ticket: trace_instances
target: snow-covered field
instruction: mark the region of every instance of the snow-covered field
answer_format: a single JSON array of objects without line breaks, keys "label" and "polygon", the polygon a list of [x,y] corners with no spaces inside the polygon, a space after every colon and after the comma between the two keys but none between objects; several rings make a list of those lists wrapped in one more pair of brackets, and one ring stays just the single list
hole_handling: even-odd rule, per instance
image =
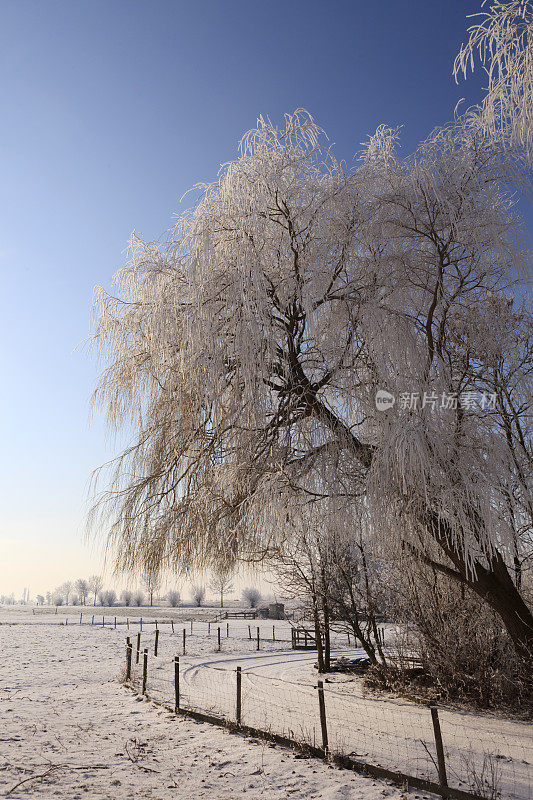
[{"label": "snow-covered field", "polygon": [[[0,796],[111,800],[168,800],[258,798],[275,800],[319,798],[323,800],[382,800],[385,796],[397,800],[406,795],[389,784],[329,766],[316,759],[303,759],[285,749],[174,715],[139,698],[116,682],[124,664],[124,629],[58,624],[63,618],[0,610]],[[408,796],[421,797],[419,792]]]},{"label": "snow-covered field", "polygon": [[[131,611],[129,631],[124,617],[107,611],[105,628],[100,610],[95,625],[79,623],[79,610],[53,615],[18,609],[0,609],[2,660],[0,667],[0,706],[3,732],[0,736],[0,789],[8,791],[27,778],[9,797],[41,792],[45,796],[121,798],[137,796],[150,798],[213,797],[287,797],[354,798],[401,797],[403,792],[387,784],[327,766],[318,760],[298,758],[289,751],[181,717],[139,699],[117,682],[125,663],[124,636],[129,635],[136,650],[139,610]],[[317,652],[290,651],[290,626],[284,622],[228,620],[231,634],[227,636],[226,621],[221,622],[221,653],[217,652],[217,623],[207,634],[210,611],[190,629],[191,609],[175,611],[174,635],[168,622],[160,625],[158,658],[153,655],[155,625],[148,622],[146,608],[140,646],[149,650],[148,691],[156,700],[174,704],[173,657],[180,655],[181,704],[235,719],[236,667],[242,668],[242,722],[320,746],[321,740],[314,662]],[[436,779],[431,718],[427,708],[395,698],[364,696],[360,680],[340,675],[326,679],[325,694],[330,749],[388,768]],[[491,716],[439,709],[451,785],[463,787],[496,774],[503,797],[530,798],[532,750],[530,725]],[[336,639],[336,653],[359,655],[361,651],[346,648],[346,636]],[[85,609],[83,623],[91,621],[92,609]],[[259,625],[261,650],[257,652],[256,630]],[[183,656],[183,628],[186,632],[186,652]],[[161,609],[152,613],[162,620]],[[139,679],[140,667],[133,666]]]}]

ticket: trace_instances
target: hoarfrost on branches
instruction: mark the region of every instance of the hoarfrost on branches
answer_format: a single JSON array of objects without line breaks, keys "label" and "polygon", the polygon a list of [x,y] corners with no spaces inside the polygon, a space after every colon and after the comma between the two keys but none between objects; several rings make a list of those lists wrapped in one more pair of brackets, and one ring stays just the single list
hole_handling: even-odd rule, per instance
[{"label": "hoarfrost on branches", "polygon": [[[531,339],[531,318],[523,300],[523,276],[529,266],[513,204],[514,161],[467,118],[435,131],[411,157],[399,159],[395,147],[398,130],[380,126],[351,170],[337,160],[310,114],[298,109],[279,130],[266,118],[242,139],[240,157],[224,166],[216,183],[204,186],[201,201],[178,221],[165,246],[132,236],[129,265],[116,275],[117,298],[97,291],[95,344],[106,363],[94,400],[115,427],[133,425],[137,439],[110,468],[112,488],[95,510],[111,516],[111,541],[122,569],[168,566],[186,571],[198,566],[230,566],[236,558],[261,559],[288,534],[288,522],[304,503],[339,500],[339,512],[349,520],[363,513],[378,546],[428,559],[490,596],[492,575],[507,587],[505,559],[513,544],[508,505],[516,484],[516,465],[499,411],[456,402],[436,408],[436,399],[508,390],[493,378],[501,365],[524,353]],[[531,394],[527,368],[513,371],[513,392],[520,408]],[[376,391],[385,390],[397,400],[387,412],[376,409]],[[410,394],[429,401],[412,407],[399,401]],[[520,488],[526,505],[530,500],[530,472]],[[520,439],[514,420],[510,439]]]}]

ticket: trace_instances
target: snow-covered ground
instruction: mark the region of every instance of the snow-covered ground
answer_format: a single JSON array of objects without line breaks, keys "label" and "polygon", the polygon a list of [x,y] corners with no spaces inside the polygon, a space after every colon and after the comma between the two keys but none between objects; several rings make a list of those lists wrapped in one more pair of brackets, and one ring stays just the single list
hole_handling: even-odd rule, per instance
[{"label": "snow-covered ground", "polygon": [[[129,634],[135,650],[140,627],[138,610],[121,615],[106,611],[104,628],[100,608],[92,626],[92,609],[84,609],[83,625],[79,624],[79,610],[53,615],[17,609],[0,610],[0,636],[3,657],[0,666],[0,707],[6,733],[0,734],[0,751],[7,766],[0,774],[0,785],[10,789],[19,781],[32,778],[9,796],[46,790],[50,796],[123,798],[132,796],[153,797],[227,796],[278,797],[371,798],[403,794],[389,785],[329,767],[319,761],[298,759],[289,751],[247,739],[206,724],[197,724],[139,700],[116,682],[125,665],[124,637]],[[159,623],[159,655],[154,657],[155,626],[145,609],[140,649],[149,649],[148,692],[157,700],[174,704],[173,657],[180,656],[181,704],[235,719],[236,667],[242,668],[242,722],[320,746],[321,740],[315,670],[316,652],[290,651],[290,626],[285,622],[229,620],[229,638],[225,621],[207,627],[212,611],[190,624],[194,609],[182,609],[167,616],[175,617],[174,634],[168,621]],[[326,678],[325,695],[330,749],[371,763],[436,780],[433,733],[429,709],[401,699],[364,695],[360,680],[340,675]],[[451,785],[464,788],[485,779],[491,782],[494,769],[503,797],[530,798],[532,765],[531,727],[525,723],[441,708],[439,712]],[[336,637],[336,654],[361,655],[361,651],[347,648],[346,635]],[[217,652],[219,624],[221,631],[221,652]],[[186,633],[186,652],[183,656],[183,629]],[[255,637],[260,627],[260,652]],[[161,609],[151,613],[162,621]],[[36,777],[48,771],[41,784]]]},{"label": "snow-covered ground", "polygon": [[[304,798],[326,800],[397,800],[408,795],[390,784],[331,767],[317,759],[301,759],[291,751],[175,715],[141,699],[116,681],[124,666],[124,629],[96,626],[64,625],[64,618],[0,610],[0,796],[111,800],[178,800],[208,798],[212,800]],[[162,635],[162,643],[167,650],[169,635]],[[213,646],[205,643],[205,651],[213,653]],[[419,791],[408,797],[423,797]]]}]

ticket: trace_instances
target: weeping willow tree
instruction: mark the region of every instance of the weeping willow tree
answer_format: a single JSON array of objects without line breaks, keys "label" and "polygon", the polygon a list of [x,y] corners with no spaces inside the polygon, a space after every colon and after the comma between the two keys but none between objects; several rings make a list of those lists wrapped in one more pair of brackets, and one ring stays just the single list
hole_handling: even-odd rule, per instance
[{"label": "weeping willow tree", "polygon": [[482,6],[486,10],[471,16],[478,21],[470,27],[468,40],[461,48],[455,62],[454,71],[456,80],[461,73],[465,78],[469,70],[473,69],[478,58],[487,77],[486,93],[480,107],[472,110],[478,116],[489,135],[521,149],[531,164],[533,157],[533,4],[528,0],[484,0]]},{"label": "weeping willow tree", "polygon": [[[303,503],[334,501],[348,520],[364,511],[377,546],[404,557],[420,559],[472,588],[497,611],[521,654],[532,649],[533,619],[512,576],[513,535],[508,512],[523,513],[514,503],[517,469],[496,405],[485,397],[496,365],[513,363],[531,340],[531,317],[521,297],[528,264],[512,202],[514,163],[469,120],[435,131],[409,159],[396,155],[397,131],[382,126],[368,142],[353,170],[338,162],[311,116],[299,109],[279,129],[264,118],[242,140],[239,158],[224,166],[216,183],[202,187],[202,197],[192,210],[180,218],[164,245],[132,237],[129,264],[117,274],[114,296],[97,291],[94,343],[105,362],[94,403],[106,411],[111,427],[133,430],[133,442],[109,468],[109,489],[102,494],[93,514],[107,523],[120,569],[169,567],[179,570],[229,564],[237,558],[261,559],[287,535]],[[521,410],[530,396],[528,368],[499,369],[499,381],[513,373],[512,394]],[[527,443],[519,442],[514,418],[510,441],[519,451],[527,495],[530,478]],[[396,402],[385,410],[375,399],[385,390]]]}]

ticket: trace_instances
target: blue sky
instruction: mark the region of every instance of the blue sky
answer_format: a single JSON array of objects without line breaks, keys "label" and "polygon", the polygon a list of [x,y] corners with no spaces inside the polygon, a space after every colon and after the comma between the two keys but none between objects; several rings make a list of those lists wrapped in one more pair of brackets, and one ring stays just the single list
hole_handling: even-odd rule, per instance
[{"label": "blue sky", "polygon": [[149,238],[162,236],[180,207],[179,199],[194,183],[215,178],[220,164],[234,157],[239,139],[261,113],[279,121],[285,112],[305,106],[336,144],[336,154],[348,160],[379,124],[404,125],[403,152],[408,152],[436,125],[449,120],[460,97],[471,103],[480,99],[481,74],[457,87],[451,74],[453,59],[466,32],[466,15],[480,10],[477,0],[361,2],[357,0],[258,2],[254,0],[172,0],[63,0],[4,0],[0,6],[0,184],[1,358],[0,594],[30,587],[33,595],[62,581],[100,570],[99,548],[83,544],[88,480],[92,469],[114,453],[100,419],[89,425],[89,399],[98,373],[83,349],[74,349],[89,334],[91,298],[95,284],[110,286],[112,275],[124,262],[124,247],[133,228]]}]

